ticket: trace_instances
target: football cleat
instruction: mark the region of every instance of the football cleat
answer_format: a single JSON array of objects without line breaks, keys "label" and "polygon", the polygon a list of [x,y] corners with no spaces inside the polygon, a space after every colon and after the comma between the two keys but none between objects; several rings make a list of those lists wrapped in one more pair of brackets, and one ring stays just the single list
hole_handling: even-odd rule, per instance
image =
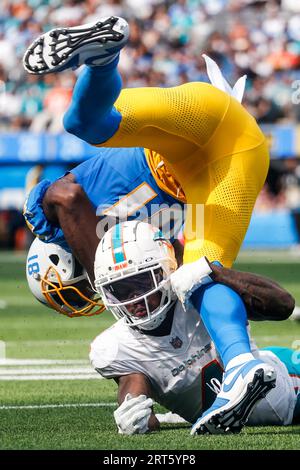
[{"label": "football cleat", "polygon": [[213,404],[197,421],[193,426],[191,431],[191,435],[204,434],[230,434],[240,432],[247,421],[251,412],[255,406],[271,389],[275,387],[276,379],[276,373],[273,367],[259,360],[252,360],[232,368],[225,372],[222,385],[221,390]]},{"label": "football cleat", "polygon": [[111,62],[128,41],[129,33],[129,25],[124,19],[114,16],[102,19],[96,22],[74,27],[53,29],[37,38],[29,47],[26,51],[23,58],[23,65],[26,71],[32,74],[40,75],[53,72],[58,72],[70,68],[74,69],[83,64],[90,65],[101,65]]}]

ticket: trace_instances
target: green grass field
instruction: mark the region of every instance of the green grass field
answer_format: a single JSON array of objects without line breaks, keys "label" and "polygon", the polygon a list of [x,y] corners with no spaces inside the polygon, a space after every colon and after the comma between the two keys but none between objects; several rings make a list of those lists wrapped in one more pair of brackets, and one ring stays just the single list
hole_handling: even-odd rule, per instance
[{"label": "green grass field", "polygon": [[[112,381],[100,380],[88,366],[89,344],[96,335],[112,323],[113,319],[108,313],[100,317],[71,319],[55,313],[38,304],[28,291],[24,274],[24,256],[0,252],[0,358],[6,356],[9,361],[0,365],[0,449],[104,449],[108,450],[123,449],[167,450],[226,449],[300,449],[300,426],[282,427],[245,428],[240,435],[228,436],[207,436],[190,438],[188,425],[162,425],[161,433],[139,436],[121,436],[117,434],[112,414],[116,400],[116,387]],[[292,293],[300,305],[300,258],[286,253],[281,254],[267,253],[244,253],[236,265],[237,269],[264,274],[278,281]],[[252,333],[259,346],[276,345],[292,347],[294,341],[300,340],[300,323],[289,321],[278,323],[262,323],[252,324]],[[157,406],[156,410],[163,410]]]}]

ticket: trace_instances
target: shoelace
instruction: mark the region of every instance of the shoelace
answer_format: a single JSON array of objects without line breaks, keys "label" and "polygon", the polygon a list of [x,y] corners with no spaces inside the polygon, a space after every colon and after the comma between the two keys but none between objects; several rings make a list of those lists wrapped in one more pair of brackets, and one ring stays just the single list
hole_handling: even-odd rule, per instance
[{"label": "shoelace", "polygon": [[216,378],[213,378],[209,381],[211,382],[206,384],[217,396],[220,393],[221,389],[221,382]]}]

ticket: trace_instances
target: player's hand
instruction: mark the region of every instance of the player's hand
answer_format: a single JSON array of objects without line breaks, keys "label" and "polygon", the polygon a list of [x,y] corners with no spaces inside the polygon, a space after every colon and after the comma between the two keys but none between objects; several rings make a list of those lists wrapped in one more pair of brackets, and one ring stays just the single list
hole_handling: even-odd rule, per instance
[{"label": "player's hand", "polygon": [[131,394],[128,393],[125,398],[122,404],[115,410],[114,415],[115,421],[117,425],[119,434],[125,434],[129,435],[136,434],[142,434],[146,433],[149,429],[148,424],[150,416],[152,412],[153,400],[145,395],[141,395],[133,398]]},{"label": "player's hand", "polygon": [[70,249],[67,246],[63,232],[59,226],[55,225],[48,220],[44,212],[43,203],[45,195],[52,183],[48,180],[43,180],[35,186],[33,188],[30,192],[25,202],[23,213],[25,220],[31,232],[45,242],[59,244],[68,250]]},{"label": "player's hand", "polygon": [[183,306],[184,310],[187,310],[191,305],[190,298],[193,292],[199,287],[213,282],[210,276],[212,270],[206,257],[203,257],[198,260],[194,262],[190,263],[184,264],[175,271],[170,277],[172,288],[175,293]]}]

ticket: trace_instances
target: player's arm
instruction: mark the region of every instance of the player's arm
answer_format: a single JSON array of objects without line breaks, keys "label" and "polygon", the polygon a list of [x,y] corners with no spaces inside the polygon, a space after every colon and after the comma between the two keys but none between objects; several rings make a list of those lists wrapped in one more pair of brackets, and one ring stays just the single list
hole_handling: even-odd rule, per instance
[{"label": "player's arm", "polygon": [[295,300],[291,294],[274,281],[263,276],[245,272],[240,272],[233,269],[226,268],[209,263],[212,272],[210,276],[213,281],[224,284],[237,292],[243,300],[247,310],[248,318],[255,321],[266,320],[286,320],[292,313],[295,306]]},{"label": "player's arm", "polygon": [[114,413],[114,417],[120,434],[139,434],[159,430],[159,422],[153,411],[153,404],[151,386],[147,377],[141,373],[134,373],[116,378],[115,379],[118,384],[118,400],[119,406]]},{"label": "player's arm", "polygon": [[80,185],[76,183],[74,175],[70,173],[53,183],[47,190],[43,198],[42,204],[44,213],[49,222],[60,227],[71,250],[74,255],[87,271],[90,281],[94,282],[94,259],[99,240],[96,233],[96,229],[98,220],[94,208],[83,189]]},{"label": "player's arm", "polygon": [[213,282],[223,284],[231,288],[239,294],[243,300],[250,320],[286,320],[292,313],[295,306],[295,300],[291,294],[274,281],[263,276],[245,272],[241,272],[209,262],[205,256],[195,262],[186,264],[182,266],[171,275],[171,279],[172,287],[177,296],[185,307],[195,290]]}]

